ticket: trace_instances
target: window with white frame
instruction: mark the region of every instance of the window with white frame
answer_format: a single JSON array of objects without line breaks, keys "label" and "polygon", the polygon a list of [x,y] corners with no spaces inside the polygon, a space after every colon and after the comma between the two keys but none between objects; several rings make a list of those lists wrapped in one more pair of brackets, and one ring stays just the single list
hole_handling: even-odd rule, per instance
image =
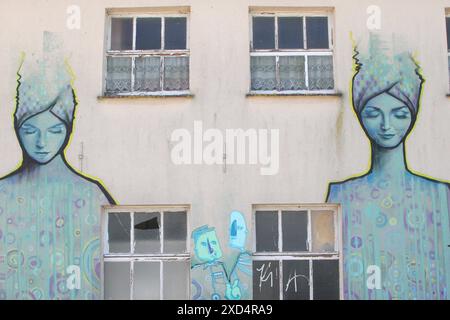
[{"label": "window with white frame", "polygon": [[287,92],[310,93],[316,92],[325,93],[334,93],[332,22],[332,17],[329,13],[319,14],[285,13],[251,13],[251,42],[250,46],[251,84],[251,92],[260,92],[272,93]]},{"label": "window with white frame", "polygon": [[254,206],[254,221],[255,243],[253,261],[253,298],[265,300],[336,300],[342,297],[341,290],[342,284],[341,262],[338,205],[326,205],[270,206]]},{"label": "window with white frame", "polygon": [[182,206],[140,207],[114,206],[112,207],[105,207],[103,217],[103,294],[105,300],[128,300],[189,299],[190,267],[190,261],[188,237],[188,207]]},{"label": "window with white frame", "polygon": [[188,37],[188,16],[184,14],[174,14],[158,15],[154,14],[138,15],[115,14],[108,16],[109,33],[107,39],[105,95],[148,95],[157,94],[161,95],[186,94],[189,89],[189,60]]}]

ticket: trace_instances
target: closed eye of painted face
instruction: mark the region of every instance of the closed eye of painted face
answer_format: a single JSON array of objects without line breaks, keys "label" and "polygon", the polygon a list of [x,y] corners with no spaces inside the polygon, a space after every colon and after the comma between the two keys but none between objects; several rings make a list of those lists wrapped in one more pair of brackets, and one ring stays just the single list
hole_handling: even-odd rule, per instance
[{"label": "closed eye of painted face", "polygon": [[29,157],[39,163],[44,164],[53,159],[61,150],[66,139],[67,129],[64,123],[49,111],[45,111],[32,117],[25,121],[19,129],[19,137],[22,145]]},{"label": "closed eye of painted face", "polygon": [[411,126],[412,122],[412,115],[410,109],[401,101],[386,93],[384,93],[375,97],[368,101],[361,112],[361,117],[362,123],[370,139],[378,145],[384,148],[393,148],[397,146],[403,141]]}]

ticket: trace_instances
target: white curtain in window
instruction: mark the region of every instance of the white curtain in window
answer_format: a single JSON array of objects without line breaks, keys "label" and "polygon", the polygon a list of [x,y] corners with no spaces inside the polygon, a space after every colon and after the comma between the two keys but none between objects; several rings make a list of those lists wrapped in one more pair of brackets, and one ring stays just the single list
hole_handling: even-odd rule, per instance
[{"label": "white curtain in window", "polygon": [[272,56],[252,56],[251,59],[251,90],[277,90],[276,71],[276,57]]},{"label": "white curtain in window", "polygon": [[107,68],[106,91],[109,93],[116,93],[127,92],[131,91],[131,76],[132,62],[131,58],[127,57],[107,57]]},{"label": "white curtain in window", "polygon": [[164,90],[172,91],[187,90],[189,89],[189,57],[164,57]]},{"label": "white curtain in window", "polygon": [[134,91],[143,92],[161,91],[160,82],[160,57],[140,57],[135,59],[135,82]]},{"label": "white curtain in window", "polygon": [[309,90],[331,90],[334,88],[333,69],[333,60],[332,56],[308,56],[308,70],[309,86]]},{"label": "white curtain in window", "polygon": [[307,89],[305,79],[305,56],[281,56],[279,58],[280,90],[303,90]]}]

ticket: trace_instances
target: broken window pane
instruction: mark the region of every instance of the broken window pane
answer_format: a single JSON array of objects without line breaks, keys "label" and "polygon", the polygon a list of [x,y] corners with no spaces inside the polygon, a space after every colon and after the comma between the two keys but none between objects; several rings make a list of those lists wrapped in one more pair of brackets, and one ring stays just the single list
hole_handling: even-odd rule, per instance
[{"label": "broken window pane", "polygon": [[283,300],[310,300],[310,291],[309,260],[282,260],[283,270]]},{"label": "broken window pane", "polygon": [[253,26],[252,24],[253,32],[253,49],[275,49],[275,22],[274,24],[275,18],[273,17],[253,17]]},{"label": "broken window pane", "polygon": [[129,213],[108,213],[108,239],[109,253],[130,253],[130,231],[131,221]]},{"label": "broken window pane", "polygon": [[148,50],[161,49],[161,18],[137,18],[136,23],[136,50]]},{"label": "broken window pane", "polygon": [[308,220],[307,211],[282,211],[282,230],[283,246],[282,251],[286,252],[293,251],[308,251],[307,240],[308,239],[307,234]]},{"label": "broken window pane", "polygon": [[306,87],[305,72],[305,56],[280,56],[279,58],[280,78],[281,90],[303,90],[307,89]]},{"label": "broken window pane", "polygon": [[134,227],[135,253],[161,253],[160,234],[160,212],[144,213],[140,213],[136,212],[134,215]]},{"label": "broken window pane", "polygon": [[134,262],[133,285],[133,300],[160,300],[160,262],[145,262]]},{"label": "broken window pane", "polygon": [[186,242],[187,236],[187,220],[186,211],[180,212],[174,212],[164,213],[164,253],[183,253],[187,252],[187,246]]},{"label": "broken window pane", "polygon": [[111,50],[132,50],[133,38],[133,18],[111,18]]},{"label": "broken window pane", "polygon": [[135,91],[146,92],[159,91],[161,90],[160,79],[160,69],[161,57],[139,57],[135,59]]},{"label": "broken window pane", "polygon": [[276,57],[272,56],[251,56],[251,90],[277,90],[276,69]]},{"label": "broken window pane", "polygon": [[278,216],[277,211],[257,211],[255,215],[256,229],[256,251],[259,252],[278,251]]},{"label": "broken window pane", "polygon": [[104,300],[130,300],[130,262],[114,262],[104,261]]},{"label": "broken window pane", "polygon": [[306,22],[307,44],[307,49],[329,49],[328,23],[328,17],[306,17]]},{"label": "broken window pane", "polygon": [[313,296],[314,300],[339,300],[339,260],[314,260],[313,263]]},{"label": "broken window pane", "polygon": [[303,17],[278,17],[278,37],[279,49],[296,49],[303,48]]},{"label": "broken window pane", "polygon": [[178,262],[163,262],[163,274],[164,282],[163,295],[165,300],[184,300],[189,299],[189,295],[188,291],[189,285],[189,278],[190,266],[189,262],[185,261]]},{"label": "broken window pane", "polygon": [[164,49],[186,49],[186,18],[180,17],[174,18],[165,18],[165,44]]},{"label": "broken window pane", "polygon": [[253,261],[253,300],[280,300],[279,265],[279,261],[274,260],[272,261]]},{"label": "broken window pane", "polygon": [[334,211],[312,211],[311,215],[312,225],[312,252],[335,252],[335,238],[334,215]]},{"label": "broken window pane", "polygon": [[109,93],[116,93],[131,92],[131,77],[132,63],[132,59],[128,57],[107,57],[107,68],[106,91]]}]

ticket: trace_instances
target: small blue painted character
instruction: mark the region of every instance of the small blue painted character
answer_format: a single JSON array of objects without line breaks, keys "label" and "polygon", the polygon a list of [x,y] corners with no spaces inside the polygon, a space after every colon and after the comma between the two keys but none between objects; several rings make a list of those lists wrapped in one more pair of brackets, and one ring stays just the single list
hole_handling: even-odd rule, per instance
[{"label": "small blue painted character", "polygon": [[192,289],[193,294],[192,297],[195,300],[213,300],[230,299],[232,293],[236,291],[233,286],[230,285],[227,273],[224,264],[220,259],[222,258],[222,251],[214,228],[205,225],[196,229],[192,233],[194,245],[195,258],[199,261],[191,266]]},{"label": "small blue painted character", "polygon": [[[368,56],[355,51],[356,73],[353,79],[353,106],[359,121],[371,144],[371,165],[367,174],[336,183],[330,183],[326,202],[342,204],[343,215],[344,297],[348,299],[448,299],[450,284],[449,188],[446,183],[421,176],[410,171],[406,163],[404,141],[413,128],[417,115],[424,81],[417,61],[408,53],[400,53],[390,57],[385,54],[379,38],[371,36]],[[372,273],[368,270],[380,270],[380,274]]]},{"label": "small blue painted character", "polygon": [[66,160],[64,152],[72,133],[75,110],[77,103],[72,84],[71,70],[67,64],[51,61],[41,61],[32,67],[19,69],[14,126],[22,152],[22,163],[15,171],[0,179],[0,297],[7,299],[101,299],[100,206],[114,203],[113,199],[100,183],[75,171]]},{"label": "small blue painted character", "polygon": [[243,299],[250,299],[250,290],[248,284],[251,283],[252,267],[252,263],[251,254],[245,249],[248,231],[244,217],[242,213],[238,211],[233,211],[230,216],[229,237],[229,247],[238,251],[235,255],[231,255],[234,260],[230,272],[230,284],[233,284],[234,288],[235,289],[229,288],[230,293],[229,296],[236,300]]}]

